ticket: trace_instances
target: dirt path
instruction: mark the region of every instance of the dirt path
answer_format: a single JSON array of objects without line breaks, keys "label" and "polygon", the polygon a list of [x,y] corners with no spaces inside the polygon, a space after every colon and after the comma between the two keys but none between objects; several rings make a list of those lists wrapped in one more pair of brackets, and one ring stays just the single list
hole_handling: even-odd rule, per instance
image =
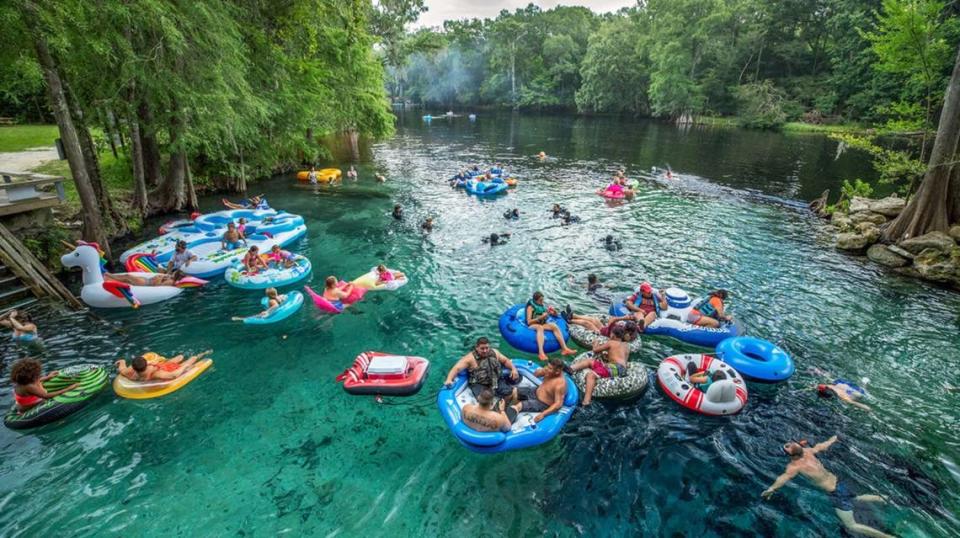
[{"label": "dirt path", "polygon": [[48,148],[35,148],[23,151],[15,152],[0,153],[0,172],[17,173],[28,172],[45,162],[57,160],[60,159],[54,145]]}]

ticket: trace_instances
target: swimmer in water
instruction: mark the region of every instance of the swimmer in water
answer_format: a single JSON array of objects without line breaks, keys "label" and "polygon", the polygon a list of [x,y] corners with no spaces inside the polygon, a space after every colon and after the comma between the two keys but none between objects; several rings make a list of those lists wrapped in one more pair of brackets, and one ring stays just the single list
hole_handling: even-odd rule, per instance
[{"label": "swimmer in water", "polygon": [[500,234],[492,233],[488,236],[482,238],[482,242],[491,246],[502,245],[507,243],[509,239],[511,234],[506,232],[501,232]]},{"label": "swimmer in water", "polygon": [[393,218],[397,220],[402,220],[403,217],[402,208],[399,204],[396,204],[393,209],[392,214]]},{"label": "swimmer in water", "polygon": [[606,250],[611,251],[617,251],[621,250],[622,246],[620,241],[614,238],[614,236],[608,234],[602,241]]},{"label": "swimmer in water", "polygon": [[427,233],[432,232],[433,228],[433,218],[431,217],[427,217],[423,223],[421,225],[421,230]]},{"label": "swimmer in water", "polygon": [[537,155],[538,158],[542,161],[546,159],[547,157],[546,153],[542,151],[540,151]]},{"label": "swimmer in water", "polygon": [[872,527],[858,523],[854,515],[854,501],[887,503],[887,499],[879,495],[854,495],[845,481],[826,469],[817,458],[817,454],[826,451],[838,440],[836,434],[829,439],[810,448],[805,440],[789,441],[781,448],[790,459],[785,470],[768,489],[761,494],[763,499],[769,500],[775,492],[799,474],[827,494],[837,516],[845,528],[854,535],[882,538],[892,538],[891,536]]},{"label": "swimmer in water", "polygon": [[515,208],[513,209],[508,211],[503,214],[506,219],[515,220],[520,218],[520,214],[519,209]]}]

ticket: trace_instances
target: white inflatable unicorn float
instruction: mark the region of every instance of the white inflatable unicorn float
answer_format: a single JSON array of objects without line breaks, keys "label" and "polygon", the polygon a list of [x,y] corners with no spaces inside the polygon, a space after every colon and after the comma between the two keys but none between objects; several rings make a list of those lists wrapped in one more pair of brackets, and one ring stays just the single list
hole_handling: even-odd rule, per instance
[{"label": "white inflatable unicorn float", "polygon": [[[92,307],[103,308],[117,308],[130,307],[137,308],[142,305],[157,303],[179,295],[182,291],[180,287],[161,285],[156,286],[142,285],[134,285],[114,280],[105,280],[101,266],[101,251],[96,243],[79,242],[77,246],[69,245],[73,250],[61,257],[61,263],[66,268],[80,267],[83,272],[83,285],[80,296],[84,303]],[[115,273],[123,278],[128,275],[137,281],[148,282],[166,275],[156,273]]]}]

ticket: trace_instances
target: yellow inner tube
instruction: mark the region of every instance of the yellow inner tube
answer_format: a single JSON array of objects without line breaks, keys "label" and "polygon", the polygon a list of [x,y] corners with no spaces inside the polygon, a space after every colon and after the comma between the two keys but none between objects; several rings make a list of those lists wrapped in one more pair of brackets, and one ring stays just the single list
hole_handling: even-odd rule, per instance
[{"label": "yellow inner tube", "polygon": [[[317,170],[317,181],[321,183],[328,183],[328,182],[341,179],[342,171],[336,168],[324,168],[326,169]],[[297,180],[305,182],[309,181],[309,171],[299,171],[297,174]]]},{"label": "yellow inner tube", "polygon": [[[148,399],[161,397],[176,391],[189,383],[210,367],[214,362],[210,359],[204,359],[195,363],[193,367],[174,380],[155,380],[144,382],[134,381],[118,374],[114,380],[113,385],[115,393],[119,396],[130,399]],[[167,362],[166,358],[152,352],[144,353],[149,365]]]}]

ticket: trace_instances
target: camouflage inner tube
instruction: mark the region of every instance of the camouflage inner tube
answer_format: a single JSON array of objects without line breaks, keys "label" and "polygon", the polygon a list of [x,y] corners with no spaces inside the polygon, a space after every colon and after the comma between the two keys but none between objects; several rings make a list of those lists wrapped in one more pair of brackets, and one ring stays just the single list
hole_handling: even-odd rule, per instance
[{"label": "camouflage inner tube", "polygon": [[[569,333],[572,339],[578,344],[584,347],[591,348],[595,344],[601,344],[607,342],[608,338],[590,330],[582,326],[571,323],[568,326]],[[629,344],[630,353],[638,353],[642,346],[640,335]],[[596,317],[606,324],[607,315],[597,315]]]},{"label": "camouflage inner tube", "polygon": [[[593,399],[629,399],[641,395],[649,383],[649,373],[647,368],[642,364],[635,362],[629,362],[627,366],[627,376],[618,378],[599,378],[593,394]],[[580,370],[574,374],[573,379],[581,393],[585,392],[586,370]],[[592,356],[586,353],[578,356],[576,360],[580,360]]]},{"label": "camouflage inner tube", "polygon": [[55,377],[43,383],[44,388],[49,392],[56,391],[78,382],[79,386],[63,394],[44,401],[22,413],[18,412],[16,405],[12,406],[4,417],[4,425],[11,429],[26,429],[48,424],[63,418],[85,407],[93,398],[97,394],[107,386],[109,381],[109,375],[104,367],[89,365],[83,365],[64,369]]}]

